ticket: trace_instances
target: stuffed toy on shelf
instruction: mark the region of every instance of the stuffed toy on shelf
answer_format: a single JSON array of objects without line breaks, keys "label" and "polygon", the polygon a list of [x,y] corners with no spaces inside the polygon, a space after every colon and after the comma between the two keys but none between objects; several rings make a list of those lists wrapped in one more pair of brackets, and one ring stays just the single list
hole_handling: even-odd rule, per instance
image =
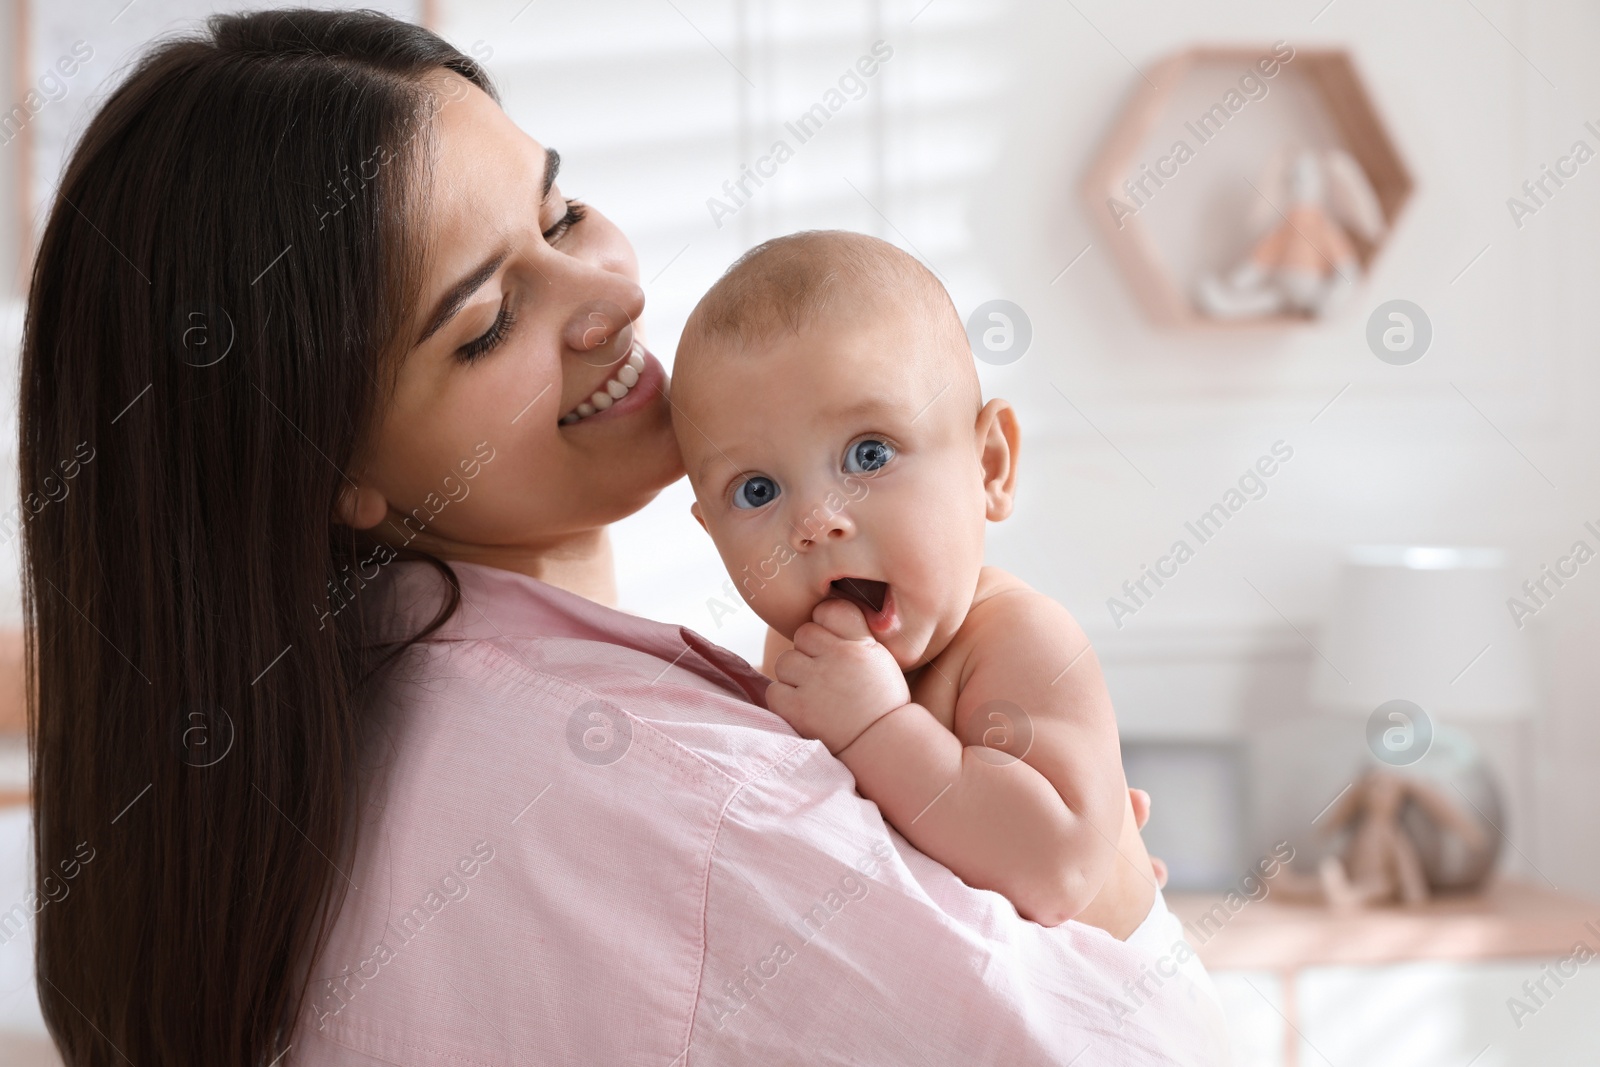
[{"label": "stuffed toy on shelf", "polygon": [[[1480,822],[1467,815],[1437,782],[1376,767],[1360,777],[1329,811],[1324,832],[1348,831],[1341,855],[1324,856],[1314,877],[1284,868],[1271,880],[1274,889],[1290,897],[1319,899],[1339,910],[1395,902],[1413,906],[1430,899],[1430,870],[1405,822],[1407,805],[1414,805],[1440,833],[1453,835],[1470,855],[1493,857],[1493,844]],[[1487,863],[1472,865],[1487,871]]]},{"label": "stuffed toy on shelf", "polygon": [[1253,211],[1254,231],[1266,230],[1244,261],[1223,275],[1207,274],[1200,279],[1195,295],[1198,306],[1207,315],[1220,319],[1285,316],[1320,316],[1352,289],[1362,269],[1350,234],[1374,244],[1386,227],[1376,193],[1361,166],[1346,152],[1340,149],[1304,149],[1275,155],[1256,190],[1262,195]]}]

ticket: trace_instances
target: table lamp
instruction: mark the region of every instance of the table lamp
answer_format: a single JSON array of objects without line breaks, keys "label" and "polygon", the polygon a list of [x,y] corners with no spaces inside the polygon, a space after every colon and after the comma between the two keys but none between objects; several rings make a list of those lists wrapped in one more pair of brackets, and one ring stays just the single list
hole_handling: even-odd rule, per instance
[{"label": "table lamp", "polygon": [[1503,550],[1483,547],[1362,546],[1349,549],[1341,572],[1335,610],[1319,641],[1310,692],[1314,706],[1364,719],[1367,745],[1375,764],[1431,779],[1464,813],[1481,822],[1491,845],[1488,851],[1468,856],[1418,810],[1408,811],[1403,822],[1422,853],[1429,880],[1436,888],[1470,888],[1488,876],[1501,842],[1503,822],[1499,791],[1473,740],[1458,724],[1508,723],[1529,716],[1538,703],[1527,643],[1516,631],[1504,606],[1508,587]]},{"label": "table lamp", "polygon": [[1451,722],[1516,719],[1529,715],[1537,704],[1526,643],[1517,633],[1506,610],[1505,554],[1499,549],[1405,546],[1362,546],[1349,549],[1341,574],[1336,609],[1321,641],[1312,684],[1312,701],[1320,707],[1366,715],[1388,700],[1402,698],[1418,704],[1430,715]]}]

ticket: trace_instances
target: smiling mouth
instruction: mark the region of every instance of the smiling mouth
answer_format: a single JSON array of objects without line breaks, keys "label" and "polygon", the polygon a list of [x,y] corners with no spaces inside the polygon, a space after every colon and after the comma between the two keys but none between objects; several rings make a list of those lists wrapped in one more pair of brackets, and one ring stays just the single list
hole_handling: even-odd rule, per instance
[{"label": "smiling mouth", "polygon": [[831,595],[855,603],[871,615],[876,615],[882,612],[889,588],[886,582],[854,577],[844,577],[830,582]]},{"label": "smiling mouth", "polygon": [[573,409],[559,417],[558,426],[569,426],[607,409],[625,397],[639,381],[641,373],[645,367],[645,359],[640,346],[636,340],[615,375]]}]

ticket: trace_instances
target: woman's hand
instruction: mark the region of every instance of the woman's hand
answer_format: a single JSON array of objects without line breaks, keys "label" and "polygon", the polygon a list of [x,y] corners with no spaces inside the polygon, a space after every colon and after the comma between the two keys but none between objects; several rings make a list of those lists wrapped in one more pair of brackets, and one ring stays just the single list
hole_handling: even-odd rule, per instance
[{"label": "woman's hand", "polygon": [[[1149,820],[1151,801],[1149,794],[1142,789],[1130,788],[1129,793],[1135,818],[1136,828],[1142,829]],[[1153,855],[1149,857],[1158,886],[1164,887],[1168,878],[1167,868],[1163,861]]]}]

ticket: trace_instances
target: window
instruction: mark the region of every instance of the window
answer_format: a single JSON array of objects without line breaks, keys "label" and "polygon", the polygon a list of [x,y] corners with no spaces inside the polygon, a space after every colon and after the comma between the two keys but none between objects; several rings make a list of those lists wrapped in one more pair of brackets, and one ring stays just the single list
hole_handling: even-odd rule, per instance
[{"label": "window", "polygon": [[[1001,138],[992,102],[1004,83],[1004,65],[987,61],[1001,44],[992,25],[1003,12],[968,0],[829,2],[806,0],[518,0],[517,4],[444,3],[439,31],[489,66],[511,118],[563,155],[563,189],[613,218],[635,245],[648,302],[642,333],[648,345],[669,368],[681,326],[696,301],[738,254],[769,237],[808,228],[850,228],[891,240],[933,267],[963,310],[996,294],[981,257],[982,187],[1000,160]],[[622,606],[653,618],[681,622],[759,662],[764,626],[734,593],[711,543],[686,514],[693,495],[683,481],[615,529]]]}]

